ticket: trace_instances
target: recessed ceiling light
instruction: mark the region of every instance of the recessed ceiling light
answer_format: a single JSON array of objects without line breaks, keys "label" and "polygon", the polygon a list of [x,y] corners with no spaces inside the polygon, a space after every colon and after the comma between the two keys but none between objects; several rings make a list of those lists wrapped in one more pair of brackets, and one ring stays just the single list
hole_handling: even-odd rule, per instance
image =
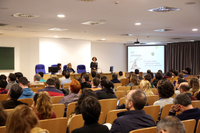
[{"label": "recessed ceiling light", "polygon": [[198,29],[192,29],[192,31],[198,31]]},{"label": "recessed ceiling light", "polygon": [[149,11],[154,12],[167,12],[172,11],[181,10],[179,8],[169,7],[163,6],[165,7],[160,7],[152,9],[147,10]]},{"label": "recessed ceiling light", "polygon": [[141,23],[135,23],[135,25],[141,25]]},{"label": "recessed ceiling light", "polygon": [[47,30],[56,31],[65,31],[69,29],[64,29],[56,28],[52,28]]},{"label": "recessed ceiling light", "polygon": [[103,41],[107,40],[103,38],[104,39],[100,39]]},{"label": "recessed ceiling light", "polygon": [[62,18],[66,17],[65,16],[64,14],[58,14],[57,17]]},{"label": "recessed ceiling light", "polygon": [[145,44],[151,45],[152,44],[157,44],[153,42],[150,42]]},{"label": "recessed ceiling light", "polygon": [[57,38],[59,36],[56,35],[53,37]]}]

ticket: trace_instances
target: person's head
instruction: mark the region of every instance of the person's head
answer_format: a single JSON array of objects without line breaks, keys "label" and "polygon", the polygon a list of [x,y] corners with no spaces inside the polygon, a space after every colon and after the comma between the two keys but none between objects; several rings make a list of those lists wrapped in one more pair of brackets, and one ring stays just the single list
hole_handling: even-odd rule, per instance
[{"label": "person's head", "polygon": [[159,80],[162,79],[162,73],[158,72],[157,72],[155,76],[155,78]]},{"label": "person's head", "polygon": [[71,69],[72,68],[72,64],[70,63],[67,64],[67,69]]},{"label": "person's head", "polygon": [[92,78],[94,78],[96,76],[96,72],[94,71],[91,72]]},{"label": "person's head", "polygon": [[131,90],[127,95],[125,103],[126,103],[126,109],[129,110],[142,110],[146,104],[147,98],[144,92],[140,89],[134,89],[136,90]]},{"label": "person's head", "polygon": [[0,126],[5,126],[7,117],[7,113],[3,111],[5,110],[4,109],[1,103],[0,104]]},{"label": "person's head", "polygon": [[172,73],[171,72],[167,72],[166,75],[167,76],[171,78],[172,77]]},{"label": "person's head", "polygon": [[198,91],[199,89],[199,83],[198,78],[193,77],[192,79],[191,77],[190,83],[191,89],[192,87],[192,92],[194,93]]},{"label": "person's head", "polygon": [[174,95],[174,87],[172,83],[168,80],[166,79],[162,79],[161,81],[160,79],[157,85],[157,87],[160,99],[161,98],[168,98]]},{"label": "person's head", "polygon": [[29,82],[27,78],[26,77],[22,77],[19,79],[19,83],[20,87],[24,88],[22,87],[24,86],[28,86]]},{"label": "person's head", "polygon": [[8,95],[9,98],[16,100],[20,97],[23,91],[23,89],[17,84],[13,84],[9,90]]},{"label": "person's head", "polygon": [[173,116],[167,116],[163,118],[158,122],[157,127],[157,133],[186,133],[184,125],[177,117]]},{"label": "person's head", "polygon": [[1,76],[0,74],[0,79],[2,79],[7,80],[7,76],[3,74]]},{"label": "person's head", "polygon": [[145,80],[149,80],[147,81],[151,82],[151,77],[153,77],[149,74],[148,74],[144,76]]},{"label": "person's head", "polygon": [[135,69],[135,74],[139,74],[139,69]]},{"label": "person's head", "polygon": [[12,73],[10,73],[8,77],[8,81],[16,81],[16,75]]},{"label": "person's head", "polygon": [[82,72],[80,77],[83,78],[84,75],[88,73],[84,72]]},{"label": "person's head", "polygon": [[178,78],[178,82],[176,83],[181,84],[182,82],[186,82],[186,80],[181,78]]},{"label": "person's head", "polygon": [[34,95],[33,99],[33,103],[31,107],[32,107],[34,111],[38,114],[39,118],[46,119],[51,118],[52,114],[52,103],[49,95],[48,92],[44,91],[40,91],[42,92],[38,92]]},{"label": "person's head", "polygon": [[6,125],[6,129],[5,133],[29,133],[31,129],[35,127],[38,123],[38,119],[36,115],[28,106],[24,105],[18,105],[9,115],[7,119]]},{"label": "person's head", "polygon": [[19,79],[19,78],[23,77],[23,74],[21,72],[17,72],[15,73],[17,82]]},{"label": "person's head", "polygon": [[93,85],[97,87],[97,85],[98,87],[100,83],[100,79],[96,77],[92,80]]},{"label": "person's head", "polygon": [[46,82],[47,86],[55,86],[56,83],[55,82],[53,78],[49,78]]},{"label": "person's head", "polygon": [[82,82],[86,82],[89,81],[89,75],[88,74],[84,74],[82,78]]},{"label": "person's head", "polygon": [[52,78],[55,82],[55,86],[59,91],[60,89],[60,82],[58,78],[56,77],[52,77]]},{"label": "person's head", "polygon": [[58,63],[57,66],[60,70],[61,68],[61,63]]},{"label": "person's head", "polygon": [[151,70],[147,70],[147,73],[150,74],[151,72]]},{"label": "person's head", "polygon": [[178,71],[176,70],[173,71],[174,75],[174,76],[178,76]]},{"label": "person's head", "polygon": [[180,93],[187,93],[190,89],[190,85],[186,82],[182,82],[179,86]]},{"label": "person's head", "polygon": [[85,98],[82,102],[80,107],[81,109],[82,116],[85,122],[88,122],[93,123],[98,122],[101,111],[101,106],[97,98],[93,97],[94,96],[89,96]]},{"label": "person's head", "polygon": [[115,73],[112,74],[112,79],[115,80],[119,79],[118,78],[118,75]]},{"label": "person's head", "polygon": [[106,80],[108,78],[105,76],[101,76],[101,80]]},{"label": "person's head", "polygon": [[184,69],[188,72],[186,73],[190,75],[191,73],[191,69],[189,68]]},{"label": "person's head", "polygon": [[68,79],[70,78],[70,73],[68,72],[65,73],[65,78]]},{"label": "person's head", "polygon": [[41,72],[37,73],[41,76],[42,79],[44,75],[44,73],[43,72]]},{"label": "person's head", "polygon": [[71,79],[73,80],[70,82],[70,91],[73,93],[78,93],[81,88],[81,86],[80,82],[75,79]]},{"label": "person's head", "polygon": [[66,72],[66,70],[63,70],[62,73],[63,76],[65,76]]},{"label": "person's head", "polygon": [[112,82],[107,79],[103,79],[105,80],[101,80],[101,85],[102,89],[105,88],[109,89],[113,89],[114,87],[114,86],[113,82]]},{"label": "person's head", "polygon": [[35,74],[37,75],[34,75],[34,81],[40,81],[41,77],[39,74]]},{"label": "person's head", "polygon": [[96,62],[98,60],[96,59],[98,58],[94,57],[93,56],[92,61]]},{"label": "person's head", "polygon": [[159,71],[157,72],[162,74],[162,70],[157,70]]},{"label": "person's head", "polygon": [[101,79],[101,77],[99,73],[97,73],[96,76],[97,78]]},{"label": "person's head", "polygon": [[184,74],[187,74],[187,71],[186,70],[182,70],[183,75]]},{"label": "person's head", "polygon": [[179,73],[178,76],[178,78],[183,78],[183,74],[181,73]]},{"label": "person's head", "polygon": [[4,79],[0,79],[0,88],[4,88],[5,89],[7,85],[7,81]]},{"label": "person's head", "polygon": [[136,84],[134,85],[139,85],[137,75],[133,73],[134,74],[131,74],[130,78],[130,82]]},{"label": "person's head", "polygon": [[145,92],[149,90],[150,90],[150,86],[151,86],[150,82],[147,80],[142,80],[140,83],[140,89]]}]

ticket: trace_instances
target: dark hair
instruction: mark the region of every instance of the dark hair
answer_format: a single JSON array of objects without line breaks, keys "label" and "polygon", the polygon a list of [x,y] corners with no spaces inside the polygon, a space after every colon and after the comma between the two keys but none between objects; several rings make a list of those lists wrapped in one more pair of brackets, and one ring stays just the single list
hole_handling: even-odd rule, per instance
[{"label": "dark hair", "polygon": [[167,72],[166,75],[167,76],[171,78],[172,77],[172,73],[171,72]]},{"label": "dark hair", "polygon": [[95,123],[93,122],[98,122],[101,111],[101,106],[97,98],[96,98],[92,96],[89,96],[85,98],[82,102],[80,108],[81,106],[81,111],[83,118],[86,122]]},{"label": "dark hair", "polygon": [[0,88],[6,88],[7,85],[7,81],[4,79],[0,79]]},{"label": "dark hair", "polygon": [[37,73],[42,77],[44,76],[44,73],[42,72]]},{"label": "dark hair", "polygon": [[179,84],[183,82],[188,82],[184,79],[180,78],[178,78],[178,84]]},{"label": "dark hair", "polygon": [[163,118],[158,122],[157,127],[157,132],[160,132],[160,130],[164,130],[168,133],[186,133],[184,124],[176,117],[174,116],[167,116]]},{"label": "dark hair", "polygon": [[155,76],[157,80],[158,78],[158,80],[162,79],[162,74],[159,72],[157,72]]},{"label": "dark hair", "polygon": [[0,79],[2,79],[6,80],[7,79],[6,75],[2,74],[1,76],[0,74]]},{"label": "dark hair", "polygon": [[94,86],[98,86],[100,83],[100,79],[96,77],[94,78],[93,79],[93,84]]},{"label": "dark hair", "polygon": [[62,73],[63,76],[65,76],[66,70],[63,70]]},{"label": "dark hair", "polygon": [[187,71],[190,76],[191,73],[191,69],[189,68],[184,69]]},{"label": "dark hair", "polygon": [[8,113],[4,112],[4,109],[0,101],[0,126],[5,126],[7,118],[7,114]]},{"label": "dark hair", "polygon": [[25,86],[28,86],[29,82],[27,78],[26,77],[22,77],[19,79],[19,83],[20,83]]},{"label": "dark hair", "polygon": [[139,69],[135,69],[135,74],[139,74]]},{"label": "dark hair", "polygon": [[180,85],[180,89],[182,89],[182,90],[187,92],[188,91],[190,90],[190,86],[187,82],[186,84],[182,84]]},{"label": "dark hair", "polygon": [[162,74],[162,70],[157,70],[159,71],[157,72]]},{"label": "dark hair", "polygon": [[118,77],[119,76],[115,73],[112,74],[112,79],[116,80]]},{"label": "dark hair", "polygon": [[97,58],[95,57],[94,57],[93,56],[92,61],[94,61],[94,58],[97,62]]},{"label": "dark hair", "polygon": [[101,80],[104,80],[108,78],[105,76],[101,76]]},{"label": "dark hair", "polygon": [[60,68],[61,64],[61,63],[58,63],[57,66],[59,70],[62,69]]},{"label": "dark hair", "polygon": [[82,102],[85,98],[89,96],[93,96],[93,97],[97,98],[97,96],[95,92],[94,92],[90,89],[83,89],[83,90],[77,102],[76,107],[74,113],[79,114],[81,114],[80,106]]},{"label": "dark hair", "polygon": [[49,78],[46,82],[46,84],[51,85],[55,85],[56,84],[53,78]]},{"label": "dark hair", "polygon": [[131,96],[131,100],[133,104],[133,106],[135,109],[136,110],[142,110],[146,104],[147,98],[144,92],[140,89],[136,89],[132,94]]},{"label": "dark hair", "polygon": [[101,87],[103,88],[104,87],[108,89],[113,89],[114,88],[114,84],[110,81],[107,79],[103,79],[101,82]]},{"label": "dark hair", "polygon": [[91,72],[92,78],[94,78],[96,76],[96,72],[94,71]]},{"label": "dark hair", "polygon": [[10,72],[9,77],[11,81],[15,81],[16,79],[16,75],[12,73],[11,74]]},{"label": "dark hair", "polygon": [[121,71],[119,71],[119,75],[122,76],[123,74],[123,72]]},{"label": "dark hair", "polygon": [[157,87],[159,95],[161,98],[168,98],[174,95],[174,86],[173,85],[170,81],[166,79],[161,79],[163,80],[159,80]]},{"label": "dark hair", "polygon": [[172,69],[170,70],[168,71],[172,73],[174,72],[174,69]]},{"label": "dark hair", "polygon": [[97,78],[101,79],[101,77],[99,73],[97,73],[96,76]]},{"label": "dark hair", "polygon": [[83,78],[86,80],[84,81],[89,81],[89,75],[85,74],[84,76],[83,74]]},{"label": "dark hair", "polygon": [[191,104],[191,100],[189,96],[187,94],[183,93],[178,95],[174,98],[174,99],[173,101],[174,105],[179,104],[183,106],[187,106]]},{"label": "dark hair", "polygon": [[58,78],[56,77],[52,77],[52,78],[55,82],[55,86],[59,91],[60,89],[60,82]]},{"label": "dark hair", "polygon": [[9,91],[9,95],[11,99],[17,100],[21,95],[23,93],[23,89],[17,84],[13,84],[10,89]]},{"label": "dark hair", "polygon": [[16,72],[15,74],[17,79],[21,78],[22,76],[23,78],[23,74],[20,72]]},{"label": "dark hair", "polygon": [[183,78],[183,74],[181,73],[179,73],[178,76],[179,78]]},{"label": "dark hair", "polygon": [[149,80],[147,81],[151,82],[151,76],[152,75],[148,74],[144,76],[145,80]]},{"label": "dark hair", "polygon": [[80,77],[83,78],[84,75],[88,73],[84,72],[82,72]]},{"label": "dark hair", "polygon": [[151,71],[152,70],[147,70],[147,74],[148,72],[150,75]]},{"label": "dark hair", "polygon": [[178,75],[178,71],[176,70],[173,71],[173,72],[176,77]]},{"label": "dark hair", "polygon": [[194,77],[190,79],[190,86],[192,89],[193,94],[194,93],[199,90],[199,85],[198,78]]},{"label": "dark hair", "polygon": [[70,76],[70,73],[68,72],[65,73],[65,77],[67,80]]}]

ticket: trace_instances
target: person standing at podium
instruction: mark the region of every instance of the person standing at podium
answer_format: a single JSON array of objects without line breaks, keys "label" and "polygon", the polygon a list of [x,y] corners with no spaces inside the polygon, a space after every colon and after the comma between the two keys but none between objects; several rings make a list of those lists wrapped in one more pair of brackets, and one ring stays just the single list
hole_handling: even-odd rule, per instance
[{"label": "person standing at podium", "polygon": [[97,59],[98,58],[94,57],[92,59],[91,65],[90,63],[91,72],[94,71],[96,72],[98,67]]}]

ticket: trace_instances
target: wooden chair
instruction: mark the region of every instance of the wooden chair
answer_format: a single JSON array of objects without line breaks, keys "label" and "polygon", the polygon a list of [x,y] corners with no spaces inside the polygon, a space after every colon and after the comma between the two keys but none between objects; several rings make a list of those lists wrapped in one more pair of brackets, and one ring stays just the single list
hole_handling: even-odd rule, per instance
[{"label": "wooden chair", "polygon": [[131,90],[132,88],[132,90],[140,88],[139,87],[139,85],[135,86],[132,86]]},{"label": "wooden chair", "polygon": [[127,94],[127,91],[130,91],[131,87],[132,86],[119,86],[117,89],[117,91],[125,91]]},{"label": "wooden chair", "polygon": [[66,133],[67,125],[67,118],[55,118],[53,119],[39,120],[40,127],[44,129],[46,129],[51,133]]},{"label": "wooden chair", "polygon": [[148,115],[152,116],[153,120],[154,118],[155,124],[156,122],[157,121],[160,109],[160,106],[158,105],[154,105],[156,106],[144,106],[143,110],[145,111],[145,114],[150,114]]},{"label": "wooden chair", "polygon": [[[45,84],[41,85],[40,84],[36,85],[30,85],[30,88],[33,92],[37,90],[42,89],[46,88],[45,87]],[[33,91],[33,90],[34,90],[34,91]]]},{"label": "wooden chair", "polygon": [[5,109],[4,111],[9,115],[14,109]]},{"label": "wooden chair", "polygon": [[128,133],[157,133],[157,127],[151,127],[147,128],[144,128],[131,131]]},{"label": "wooden chair", "polygon": [[153,103],[159,99],[159,96],[158,95],[154,95],[152,96],[147,96],[147,103],[151,105],[153,105]]},{"label": "wooden chair", "polygon": [[186,133],[194,133],[195,126],[196,124],[196,120],[195,119],[191,119],[189,120],[185,120],[181,122],[183,123],[185,127]]},{"label": "wooden chair", "polygon": [[51,97],[52,104],[56,104],[60,102],[60,100],[64,97],[62,96],[51,96],[50,99]]},{"label": "wooden chair", "polygon": [[0,126],[0,133],[5,133],[6,126]]},{"label": "wooden chair", "polygon": [[115,91],[115,95],[116,95],[118,100],[126,95],[126,92],[124,91]]},{"label": "wooden chair", "polygon": [[154,94],[155,96],[158,92],[158,89],[154,88],[151,89],[151,90]]},{"label": "wooden chair", "polygon": [[18,99],[18,101],[20,101],[24,103],[27,103],[30,108],[33,102],[33,99],[31,98],[26,98],[24,99]]},{"label": "wooden chair", "polygon": [[200,101],[198,100],[194,101],[191,101],[192,105],[195,109],[197,106],[200,110]]},{"label": "wooden chair", "polygon": [[122,86],[122,83],[114,83],[114,86],[115,90],[120,86]]},{"label": "wooden chair", "polygon": [[196,129],[196,133],[200,133],[200,121],[199,119]]},{"label": "wooden chair", "polygon": [[161,115],[160,119],[161,119],[166,116],[168,116],[169,112],[170,109],[173,104],[166,104],[162,109]]},{"label": "wooden chair", "polygon": [[69,118],[69,117],[71,114],[71,113],[75,111],[76,103],[78,102],[71,102],[73,103],[69,103],[67,108],[66,117]]},{"label": "wooden chair", "polygon": [[198,92],[198,91],[194,93],[194,97],[196,97],[196,96]]},{"label": "wooden chair", "polygon": [[125,97],[121,97],[123,98],[120,98],[118,106],[119,105],[125,104]]},{"label": "wooden chair", "polygon": [[8,96],[7,98],[7,94],[0,94],[0,101],[7,100]]},{"label": "wooden chair", "polygon": [[65,89],[70,87],[70,83],[67,83],[63,84],[63,87],[61,87]]},{"label": "wooden chair", "polygon": [[176,96],[175,92],[174,95],[171,97],[173,98],[177,97]]},{"label": "wooden chair", "polygon": [[125,109],[119,109],[117,110],[110,110],[107,114],[106,122],[104,123],[108,123],[113,124],[114,120],[117,119],[117,114],[120,112],[128,111]]},{"label": "wooden chair", "polygon": [[101,105],[101,112],[105,113],[104,114],[104,120],[106,117],[107,113],[111,110],[115,110],[117,106],[117,99],[107,99],[103,100],[99,100],[99,101]]},{"label": "wooden chair", "polygon": [[122,86],[128,85],[129,83],[129,79],[127,78],[123,78],[125,79],[121,79],[120,81],[122,84]]},{"label": "wooden chair", "polygon": [[56,116],[56,118],[59,118],[64,116],[65,106],[64,104],[53,104],[53,106],[52,111],[55,112]]}]

